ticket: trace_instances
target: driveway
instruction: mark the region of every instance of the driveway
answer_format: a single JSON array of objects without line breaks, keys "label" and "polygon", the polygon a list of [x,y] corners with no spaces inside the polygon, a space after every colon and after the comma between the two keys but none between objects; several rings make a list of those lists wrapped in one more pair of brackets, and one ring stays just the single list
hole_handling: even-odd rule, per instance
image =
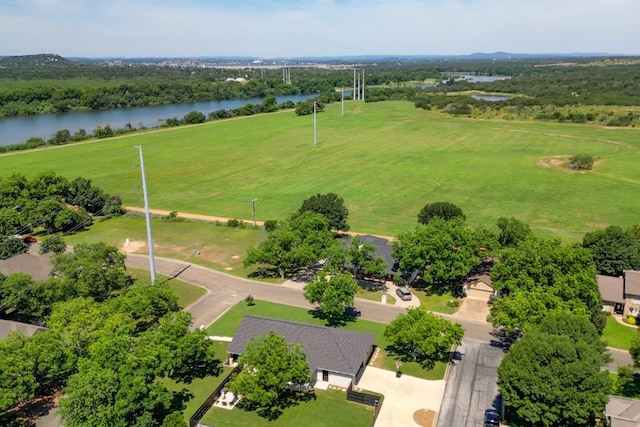
[{"label": "driveway", "polygon": [[360,388],[366,390],[380,393],[384,395],[384,401],[376,422],[376,426],[391,427],[407,427],[420,425],[413,420],[413,414],[417,411],[427,409],[435,412],[439,411],[445,388],[445,380],[431,381],[404,375],[398,378],[394,372],[370,366],[367,366],[358,384],[354,389]]},{"label": "driveway", "polygon": [[465,338],[457,350],[459,355],[450,367],[447,383],[436,427],[483,427],[485,409],[495,408],[500,412],[501,407],[497,381],[497,369],[504,355],[503,348],[484,342]]},{"label": "driveway", "polygon": [[471,296],[467,296],[463,301],[455,315],[455,317],[487,323],[487,316],[489,315],[490,309],[488,302],[488,299]]}]

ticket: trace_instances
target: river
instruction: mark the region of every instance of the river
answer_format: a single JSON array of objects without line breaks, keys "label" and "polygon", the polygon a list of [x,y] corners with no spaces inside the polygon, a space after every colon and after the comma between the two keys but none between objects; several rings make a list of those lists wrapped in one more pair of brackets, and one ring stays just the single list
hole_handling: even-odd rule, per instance
[{"label": "river", "polygon": [[[261,104],[264,98],[249,98],[243,99],[178,104],[97,111],[76,112],[5,118],[0,119],[0,145],[20,144],[33,137],[40,137],[47,140],[59,130],[68,129],[72,134],[83,128],[91,134],[97,127],[108,125],[115,129],[124,127],[128,123],[137,128],[142,126],[149,127],[156,127],[160,125],[162,119],[173,118],[181,119],[184,115],[192,111],[199,111],[206,115],[214,111],[223,109],[230,110],[242,107],[248,103]],[[306,95],[294,95],[278,97],[276,102],[281,103],[288,101],[296,103],[317,96],[317,94],[308,94]]]}]

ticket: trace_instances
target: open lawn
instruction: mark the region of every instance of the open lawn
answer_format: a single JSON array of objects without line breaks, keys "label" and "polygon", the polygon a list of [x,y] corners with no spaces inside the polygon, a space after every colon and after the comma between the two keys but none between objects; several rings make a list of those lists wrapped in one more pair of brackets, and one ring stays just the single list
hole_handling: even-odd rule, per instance
[{"label": "open lawn", "polygon": [[[324,325],[325,321],[313,317],[308,310],[260,300],[256,300],[254,306],[249,306],[245,303],[240,303],[235,305],[210,326],[206,329],[207,335],[228,336],[233,336],[242,319],[246,315],[253,315],[269,317],[311,324]],[[374,366],[395,371],[395,359],[387,354],[386,349],[388,342],[383,335],[385,324],[359,319],[348,323],[343,328],[375,335],[374,344],[380,349],[380,353],[374,362]],[[402,365],[402,371],[406,374],[430,380],[443,379],[446,363],[437,363],[435,369],[428,371],[423,369],[416,363],[407,363]]]},{"label": "open lawn", "polygon": [[607,345],[607,346],[625,350],[629,350],[632,338],[636,335],[638,329],[634,326],[626,326],[621,324],[612,317],[614,316],[609,316],[607,319],[607,324],[603,332],[603,338]]},{"label": "open lawn", "polygon": [[[246,255],[247,249],[254,246],[266,236],[264,229],[251,226],[244,228],[233,228],[211,222],[190,220],[180,221],[164,221],[159,217],[152,217],[152,231],[154,238],[155,256],[179,259],[242,277],[246,276],[256,268],[252,267],[245,269],[242,262]],[[126,251],[148,254],[145,220],[143,215],[129,214],[122,217],[112,218],[106,221],[96,223],[87,230],[73,235],[65,236],[65,241],[72,246],[82,243],[90,243],[102,241]],[[130,240],[129,247],[125,247],[126,238]]]},{"label": "open lawn", "polygon": [[[199,124],[95,142],[0,156],[0,169],[5,176],[18,171],[29,176],[51,169],[71,178],[82,175],[110,193],[119,194],[127,205],[143,206],[136,146],[143,145],[151,208],[252,219],[252,197],[257,198],[257,219],[283,219],[299,207],[304,199],[316,193],[337,192],[349,209],[352,230],[392,236],[415,227],[417,214],[426,202],[447,201],[461,206],[470,224],[494,228],[498,216],[517,217],[545,237],[559,237],[569,241],[579,240],[585,232],[614,223],[625,227],[638,222],[640,174],[640,129],[628,128],[613,129],[583,125],[460,118],[415,108],[410,102],[349,103],[342,118],[339,103],[329,105],[318,117],[318,146],[313,147],[313,120],[311,116],[296,117],[292,111]],[[560,166],[563,158],[584,152],[600,159],[592,172],[577,173]]]},{"label": "open lawn", "polygon": [[[166,276],[157,273],[156,279],[158,284],[166,282],[170,289],[172,289],[178,298],[178,304],[183,308],[188,306],[206,293],[206,289],[177,279],[170,279]],[[150,282],[150,272],[147,270],[128,268],[128,271],[135,279],[144,281],[148,283]]]},{"label": "open lawn", "polygon": [[272,421],[262,418],[254,412],[247,411],[237,408],[230,410],[213,407],[202,420],[203,423],[220,427],[259,427],[263,426],[284,427],[304,426],[309,427],[332,427],[338,425],[342,427],[369,427],[373,414],[373,407],[363,405],[347,401],[345,396],[345,392],[337,390],[329,390],[325,391],[315,390],[315,397],[306,402],[302,402],[295,406],[287,408],[280,417]]}]

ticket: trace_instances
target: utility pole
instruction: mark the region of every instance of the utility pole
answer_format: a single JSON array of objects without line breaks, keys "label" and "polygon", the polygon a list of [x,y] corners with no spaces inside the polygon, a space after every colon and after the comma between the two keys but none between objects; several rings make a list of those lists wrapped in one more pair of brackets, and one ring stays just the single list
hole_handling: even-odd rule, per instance
[{"label": "utility pole", "polygon": [[153,241],[152,236],[150,218],[150,214],[146,181],[142,148],[143,146],[139,145],[134,147],[139,149],[139,151],[141,172],[142,178],[145,212],[147,235],[148,241],[149,263],[150,267],[151,283],[155,284],[156,280],[156,276]]},{"label": "utility pole", "polygon": [[314,146],[317,146],[317,125],[316,112],[317,108],[316,105],[316,101],[314,101],[313,108],[314,129]]},{"label": "utility pole", "polygon": [[341,116],[344,116],[344,86],[342,86],[341,89]]},{"label": "utility pole", "polygon": [[251,199],[252,203],[253,211],[253,217],[254,227],[258,226],[257,225],[256,218],[256,205],[257,197],[256,199],[255,197]]}]

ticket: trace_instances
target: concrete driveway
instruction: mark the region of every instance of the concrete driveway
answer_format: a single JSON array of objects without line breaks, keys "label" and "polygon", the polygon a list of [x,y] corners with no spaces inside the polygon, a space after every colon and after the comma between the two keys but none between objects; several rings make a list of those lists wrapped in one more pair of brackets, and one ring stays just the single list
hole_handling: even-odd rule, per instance
[{"label": "concrete driveway", "polygon": [[413,415],[417,410],[428,409],[438,413],[443,398],[445,387],[445,380],[431,381],[404,375],[398,378],[394,372],[370,366],[367,366],[358,384],[354,389],[359,388],[383,394],[384,400],[376,424],[377,426],[392,427],[409,427],[418,425],[413,419]]}]

